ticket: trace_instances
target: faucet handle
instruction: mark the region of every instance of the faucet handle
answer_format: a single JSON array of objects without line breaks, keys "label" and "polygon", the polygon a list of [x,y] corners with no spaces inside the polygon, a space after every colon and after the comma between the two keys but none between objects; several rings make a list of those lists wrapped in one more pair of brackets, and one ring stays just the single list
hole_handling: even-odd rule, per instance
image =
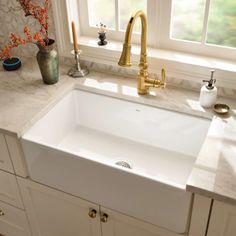
[{"label": "faucet handle", "polygon": [[148,76],[145,77],[143,76],[145,87],[142,91],[141,87],[140,84],[141,84],[140,82],[142,78],[142,76],[140,80],[139,79],[138,88],[138,93],[142,95],[147,94],[149,88],[152,87],[161,88],[165,88],[166,84],[166,73],[164,68],[162,68],[161,73],[161,77],[159,80],[156,76],[156,78],[152,78]]}]

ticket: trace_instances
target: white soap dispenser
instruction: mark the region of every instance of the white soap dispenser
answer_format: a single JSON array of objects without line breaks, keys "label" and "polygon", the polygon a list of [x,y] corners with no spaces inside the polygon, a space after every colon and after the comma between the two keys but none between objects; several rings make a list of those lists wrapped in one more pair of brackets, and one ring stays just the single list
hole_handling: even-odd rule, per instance
[{"label": "white soap dispenser", "polygon": [[217,97],[217,89],[214,85],[216,81],[217,80],[213,79],[215,70],[211,70],[211,76],[210,80],[203,80],[203,82],[207,82],[207,84],[202,86],[200,93],[200,99],[199,99],[201,107],[209,108],[215,105]]}]

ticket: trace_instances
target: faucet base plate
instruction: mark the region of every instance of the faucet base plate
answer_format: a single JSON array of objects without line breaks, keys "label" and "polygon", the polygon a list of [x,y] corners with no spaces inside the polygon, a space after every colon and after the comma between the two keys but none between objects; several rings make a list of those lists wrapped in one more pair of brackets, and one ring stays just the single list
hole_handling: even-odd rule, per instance
[{"label": "faucet base plate", "polygon": [[148,94],[149,90],[150,89],[139,89],[138,87],[138,94],[140,95],[144,95]]}]

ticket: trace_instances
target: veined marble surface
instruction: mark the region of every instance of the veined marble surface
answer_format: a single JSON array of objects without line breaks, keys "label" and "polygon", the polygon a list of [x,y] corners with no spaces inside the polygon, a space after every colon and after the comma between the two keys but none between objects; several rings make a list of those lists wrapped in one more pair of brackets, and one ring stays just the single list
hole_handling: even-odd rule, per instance
[{"label": "veined marble surface", "polygon": [[0,68],[0,132],[6,132],[20,137],[26,129],[26,128],[30,126],[37,115],[42,112],[47,105],[48,104],[69,87],[69,88],[73,85],[74,81],[70,78],[65,78],[62,76],[57,84],[53,85],[45,85],[42,80],[38,67],[36,63],[36,59],[26,59],[22,61],[22,66],[19,70],[12,72],[6,72],[1,65]]},{"label": "veined marble surface", "polygon": [[231,116],[223,118],[214,117],[210,126],[207,137],[204,143],[196,161],[193,169],[188,181],[187,186],[187,190],[219,200],[234,204],[236,204],[236,116]]},{"label": "veined marble surface", "polygon": [[199,93],[194,91],[168,86],[164,89],[152,89],[150,95],[142,96],[138,96],[136,88],[136,79],[127,78],[102,72],[92,72],[85,78],[74,79],[67,76],[68,66],[61,66],[60,79],[58,83],[54,85],[44,85],[35,60],[29,59],[25,59],[20,70],[13,72],[7,72],[0,68],[0,132],[6,133],[20,137],[61,98],[73,88],[78,88],[115,97],[129,100],[162,108],[190,114],[207,118],[212,120],[211,126],[205,142],[197,159],[187,185],[187,190],[216,199],[236,204],[236,100],[220,97],[217,102],[222,103],[227,103],[231,108],[230,115],[219,117],[210,109],[205,109],[200,106],[199,101]]}]

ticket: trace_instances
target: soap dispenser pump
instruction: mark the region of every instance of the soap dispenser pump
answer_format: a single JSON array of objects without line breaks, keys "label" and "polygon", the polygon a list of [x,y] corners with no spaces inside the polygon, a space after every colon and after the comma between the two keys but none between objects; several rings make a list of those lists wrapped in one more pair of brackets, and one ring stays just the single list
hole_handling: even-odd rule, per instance
[{"label": "soap dispenser pump", "polygon": [[200,104],[202,107],[209,108],[213,106],[216,102],[217,96],[217,88],[214,86],[216,82],[216,78],[215,80],[214,77],[213,79],[215,70],[211,70],[211,76],[210,80],[203,80],[203,82],[207,82],[207,84],[203,85],[200,92]]}]

